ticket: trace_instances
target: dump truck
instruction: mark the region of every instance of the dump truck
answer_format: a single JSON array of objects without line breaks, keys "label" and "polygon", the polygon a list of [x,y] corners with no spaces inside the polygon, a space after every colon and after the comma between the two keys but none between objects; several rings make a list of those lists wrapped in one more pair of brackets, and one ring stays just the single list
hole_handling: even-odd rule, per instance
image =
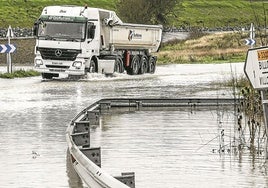
[{"label": "dump truck", "polygon": [[121,73],[126,72],[127,74],[134,75],[155,72],[157,57],[151,54],[158,51],[162,37],[162,25],[147,25],[141,24],[123,23],[114,11],[96,8],[92,8],[85,6],[46,6],[43,10],[40,16],[34,24],[33,31],[36,40],[34,66],[37,71],[41,73],[44,79],[51,79],[62,74],[69,76],[82,76],[91,73],[97,73],[112,74],[115,72]]}]

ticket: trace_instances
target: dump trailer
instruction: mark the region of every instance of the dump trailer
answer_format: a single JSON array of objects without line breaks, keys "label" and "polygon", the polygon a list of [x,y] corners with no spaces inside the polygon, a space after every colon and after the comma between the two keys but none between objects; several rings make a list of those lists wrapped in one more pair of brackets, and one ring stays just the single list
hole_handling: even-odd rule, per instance
[{"label": "dump trailer", "polygon": [[106,10],[103,9],[78,6],[49,6],[44,8],[39,18],[35,23],[33,28],[33,32],[36,40],[34,66],[37,71],[41,72],[43,79],[49,79],[60,76],[58,74],[64,74],[68,76],[82,76],[88,73],[96,73],[112,74],[115,72],[121,73],[125,72],[131,75],[150,73],[155,73],[157,57],[151,54],[158,51],[161,42],[162,34],[162,25],[150,25],[123,23],[114,11]]}]

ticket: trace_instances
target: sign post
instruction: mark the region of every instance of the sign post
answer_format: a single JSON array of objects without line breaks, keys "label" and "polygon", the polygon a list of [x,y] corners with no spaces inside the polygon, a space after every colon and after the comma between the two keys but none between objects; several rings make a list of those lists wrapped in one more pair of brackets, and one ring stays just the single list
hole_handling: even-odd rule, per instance
[{"label": "sign post", "polygon": [[[12,52],[8,52],[7,55],[7,71],[8,73],[12,73],[12,66],[11,57],[10,53]],[[7,35],[6,35],[8,39],[8,45],[10,45],[10,38],[13,37],[14,37],[14,36],[11,26],[9,26],[7,33]]]},{"label": "sign post", "polygon": [[246,45],[250,45],[252,49],[254,46],[255,42],[256,42],[254,38],[255,38],[255,29],[253,23],[251,23],[250,32],[250,38],[249,39],[245,39],[246,43]]},{"label": "sign post", "polygon": [[251,84],[254,89],[260,90],[261,94],[263,109],[264,117],[264,121],[266,133],[266,144],[265,148],[266,160],[268,159],[268,99],[267,95],[268,83],[268,47],[260,47],[262,48],[249,49],[247,53],[247,56],[244,68],[244,71]]}]

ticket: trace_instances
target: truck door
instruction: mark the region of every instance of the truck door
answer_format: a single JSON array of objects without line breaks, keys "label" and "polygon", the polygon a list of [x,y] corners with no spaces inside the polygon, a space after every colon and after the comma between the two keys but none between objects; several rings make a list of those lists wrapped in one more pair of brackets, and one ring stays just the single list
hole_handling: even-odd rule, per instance
[{"label": "truck door", "polygon": [[91,56],[94,55],[98,56],[99,54],[99,38],[98,36],[99,34],[96,24],[95,24],[92,22],[88,22],[87,27],[87,36],[86,41],[87,51]]}]

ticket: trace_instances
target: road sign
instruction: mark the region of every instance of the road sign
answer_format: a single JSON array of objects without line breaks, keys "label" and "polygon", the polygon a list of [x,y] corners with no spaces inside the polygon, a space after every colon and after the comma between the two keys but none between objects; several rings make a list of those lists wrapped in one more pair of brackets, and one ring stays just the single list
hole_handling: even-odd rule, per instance
[{"label": "road sign", "polygon": [[254,39],[255,37],[255,29],[253,23],[251,23],[250,32],[250,38],[249,39],[245,39],[246,45],[250,45],[251,47],[252,49],[253,47],[256,42]]},{"label": "road sign", "polygon": [[246,63],[245,61],[244,71],[246,75],[251,83],[254,89],[267,89],[268,87],[268,47],[261,47],[259,48],[253,48],[248,50],[247,54]]},{"label": "road sign", "polygon": [[0,53],[11,53],[15,52],[16,48],[14,44],[5,44],[7,45],[0,44]]},{"label": "road sign", "polygon": [[254,45],[256,41],[253,39],[245,39],[246,43],[246,45]]}]

